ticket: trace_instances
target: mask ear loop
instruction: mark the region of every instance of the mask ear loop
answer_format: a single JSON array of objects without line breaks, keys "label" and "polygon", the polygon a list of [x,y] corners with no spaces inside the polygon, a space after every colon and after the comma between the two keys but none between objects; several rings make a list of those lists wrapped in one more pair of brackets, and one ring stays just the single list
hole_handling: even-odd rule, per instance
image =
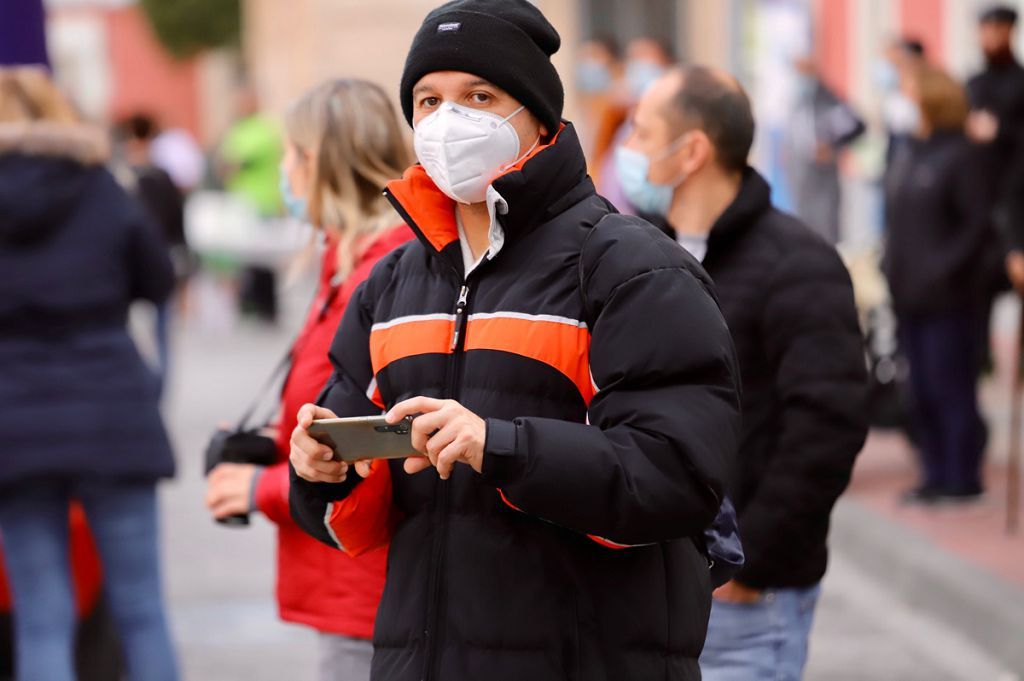
[{"label": "mask ear loop", "polygon": [[[539,134],[538,137],[530,148],[516,159],[502,168],[501,172],[503,172],[509,168],[513,167],[525,158],[536,149],[539,144],[541,137]],[[502,120],[500,124],[507,124],[509,120],[525,109],[525,105],[521,105],[521,106]]]},{"label": "mask ear loop", "polygon": [[502,124],[507,123],[512,118],[519,114],[519,113],[525,109],[525,105],[521,105],[520,107],[506,117],[501,121]]},{"label": "mask ear loop", "polygon": [[538,147],[541,137],[539,134],[537,138],[531,147],[523,154],[518,158],[504,167],[501,172],[503,172],[509,168],[513,167],[519,163],[528,156]]},{"label": "mask ear loop", "polygon": [[[659,162],[679,150],[688,135],[693,131],[688,130],[680,135],[666,147],[653,159],[649,159],[648,172],[651,163]],[[679,171],[673,180],[663,186],[669,186],[675,189],[685,181],[688,176],[687,171]]]}]

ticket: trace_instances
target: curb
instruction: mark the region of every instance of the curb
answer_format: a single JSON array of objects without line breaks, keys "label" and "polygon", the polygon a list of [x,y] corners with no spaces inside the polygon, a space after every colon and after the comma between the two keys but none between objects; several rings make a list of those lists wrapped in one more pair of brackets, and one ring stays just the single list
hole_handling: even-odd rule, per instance
[{"label": "curb", "polygon": [[908,606],[935,618],[973,643],[1014,672],[1024,677],[1024,590],[980,569],[937,547],[924,538],[847,498],[839,500],[833,512],[830,542],[831,548],[870,577],[885,585]]}]

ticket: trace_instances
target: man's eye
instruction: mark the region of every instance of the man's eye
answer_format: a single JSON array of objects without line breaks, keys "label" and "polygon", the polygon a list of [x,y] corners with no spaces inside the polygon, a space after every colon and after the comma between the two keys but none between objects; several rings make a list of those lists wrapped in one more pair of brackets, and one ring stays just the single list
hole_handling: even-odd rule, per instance
[{"label": "man's eye", "polygon": [[486,93],[473,93],[470,98],[473,103],[480,104],[488,104],[491,100],[491,96]]},{"label": "man's eye", "polygon": [[439,103],[439,98],[435,97],[427,97],[421,100],[421,106],[429,108],[436,107]]}]

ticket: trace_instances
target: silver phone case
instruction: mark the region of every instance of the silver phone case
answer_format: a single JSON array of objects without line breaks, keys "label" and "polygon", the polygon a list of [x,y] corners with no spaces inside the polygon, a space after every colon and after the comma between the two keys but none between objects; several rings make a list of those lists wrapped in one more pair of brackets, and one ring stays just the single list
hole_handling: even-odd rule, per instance
[{"label": "silver phone case", "polygon": [[394,459],[420,455],[412,448],[411,437],[411,418],[407,418],[396,424],[388,424],[382,416],[368,416],[314,420],[308,431],[313,438],[331,447],[334,451],[336,460],[351,462],[364,459]]}]

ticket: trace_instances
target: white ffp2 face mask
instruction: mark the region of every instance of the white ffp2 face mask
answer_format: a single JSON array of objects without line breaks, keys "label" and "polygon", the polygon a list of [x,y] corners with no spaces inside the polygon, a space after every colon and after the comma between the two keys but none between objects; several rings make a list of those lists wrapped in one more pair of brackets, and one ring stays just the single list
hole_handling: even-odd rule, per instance
[{"label": "white ffp2 face mask", "polygon": [[502,171],[518,162],[520,147],[518,135],[509,120],[523,110],[522,106],[505,118],[494,114],[465,107],[452,103],[443,103],[438,110],[421,120],[414,128],[414,148],[419,161],[435,184],[443,193],[457,202],[468,204],[483,202],[492,179]]}]

